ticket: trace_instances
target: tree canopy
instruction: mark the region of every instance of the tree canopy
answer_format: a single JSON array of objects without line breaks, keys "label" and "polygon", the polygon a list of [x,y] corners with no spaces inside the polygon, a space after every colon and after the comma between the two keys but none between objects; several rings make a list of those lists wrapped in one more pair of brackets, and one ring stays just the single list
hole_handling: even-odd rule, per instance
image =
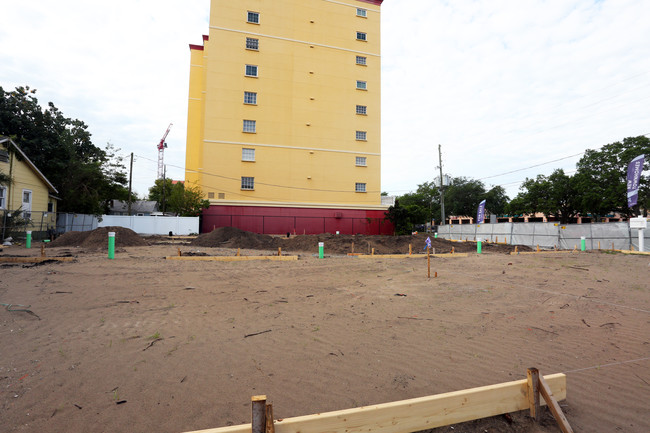
[{"label": "tree canopy", "polygon": [[199,216],[204,208],[209,207],[209,201],[204,199],[201,189],[198,185],[186,185],[181,182],[175,182],[170,179],[157,179],[152,187],[149,188],[149,200],[158,202],[158,208],[164,212],[171,212],[179,216]]},{"label": "tree canopy", "polygon": [[60,201],[58,205],[58,211],[97,214],[108,212],[108,200],[115,199],[128,200],[126,169],[110,143],[103,150],[91,142],[91,135],[86,124],[80,120],[68,118],[50,101],[46,109],[40,106],[35,96],[36,90],[28,87],[18,87],[13,91],[6,91],[0,86],[0,135],[10,136],[46,177],[58,189]]}]

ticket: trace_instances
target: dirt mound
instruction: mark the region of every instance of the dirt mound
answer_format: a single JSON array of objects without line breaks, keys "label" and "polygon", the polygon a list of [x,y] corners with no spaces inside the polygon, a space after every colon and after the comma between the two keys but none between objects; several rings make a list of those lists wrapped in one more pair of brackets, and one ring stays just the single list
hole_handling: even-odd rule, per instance
[{"label": "dirt mound", "polygon": [[50,244],[51,247],[80,247],[90,249],[108,249],[108,232],[116,232],[115,242],[116,247],[139,246],[148,246],[148,243],[141,237],[133,231],[127,228],[121,227],[102,227],[91,231],[83,232],[76,232],[74,231],[66,233],[59,237]]},{"label": "dirt mound", "polygon": [[194,246],[230,248],[261,249],[270,249],[277,248],[277,239],[267,235],[258,234],[241,230],[233,227],[221,227],[209,233],[199,235],[196,239],[190,243]]}]

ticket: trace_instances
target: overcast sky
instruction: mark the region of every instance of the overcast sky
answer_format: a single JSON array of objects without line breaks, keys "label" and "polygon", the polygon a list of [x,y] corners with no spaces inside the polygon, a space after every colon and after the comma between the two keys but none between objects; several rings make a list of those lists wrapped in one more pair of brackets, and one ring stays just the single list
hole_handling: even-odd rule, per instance
[{"label": "overcast sky", "polygon": [[[442,145],[444,173],[484,180],[486,186],[503,185],[512,199],[522,180],[560,168],[572,173],[582,151],[626,138],[650,133],[650,0],[385,0],[382,9],[382,190],[399,196],[438,174],[438,144]],[[157,144],[171,121],[174,125],[168,137],[165,158],[169,178],[183,179],[184,173],[190,43],[201,44],[201,35],[208,33],[210,0],[114,0],[108,3],[83,0],[41,0],[17,1],[0,0],[0,85],[7,91],[24,84],[36,89],[42,107],[51,101],[67,116],[87,122],[95,144],[102,147],[109,141],[125,155],[135,153],[134,190],[143,197],[157,176]],[[509,174],[504,173],[540,164],[544,165]]]}]

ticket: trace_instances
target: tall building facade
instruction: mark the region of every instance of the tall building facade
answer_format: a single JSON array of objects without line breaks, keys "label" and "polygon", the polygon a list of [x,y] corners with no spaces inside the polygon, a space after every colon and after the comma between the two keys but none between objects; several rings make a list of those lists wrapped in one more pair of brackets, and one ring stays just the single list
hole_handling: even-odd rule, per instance
[{"label": "tall building facade", "polygon": [[186,182],[200,186],[212,205],[203,214],[203,232],[223,225],[263,233],[317,233],[338,231],[342,233],[391,233],[393,228],[384,218],[387,207],[381,205],[380,186],[381,151],[380,134],[380,0],[212,0],[209,35],[203,37],[203,45],[190,45],[191,60],[186,158]]}]

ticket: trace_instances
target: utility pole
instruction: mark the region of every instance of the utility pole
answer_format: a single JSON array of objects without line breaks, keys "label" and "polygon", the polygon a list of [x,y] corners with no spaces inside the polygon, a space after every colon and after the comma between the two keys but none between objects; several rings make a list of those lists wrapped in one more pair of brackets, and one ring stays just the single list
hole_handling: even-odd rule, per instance
[{"label": "utility pole", "polygon": [[165,200],[165,193],[166,187],[165,189],[166,181],[166,164],[163,169],[163,173],[162,182],[163,182],[162,189],[162,211],[164,217],[166,205]]},{"label": "utility pole", "polygon": [[445,216],[444,199],[443,176],[442,155],[441,150],[441,146],[439,143],[439,158],[440,180],[440,192],[441,214],[441,221],[440,225],[445,225]]},{"label": "utility pole", "polygon": [[129,178],[128,199],[128,215],[131,216],[131,209],[132,211],[131,204],[132,184],[132,179],[133,161],[133,157],[134,155],[132,151],[130,158],[130,165]]}]

